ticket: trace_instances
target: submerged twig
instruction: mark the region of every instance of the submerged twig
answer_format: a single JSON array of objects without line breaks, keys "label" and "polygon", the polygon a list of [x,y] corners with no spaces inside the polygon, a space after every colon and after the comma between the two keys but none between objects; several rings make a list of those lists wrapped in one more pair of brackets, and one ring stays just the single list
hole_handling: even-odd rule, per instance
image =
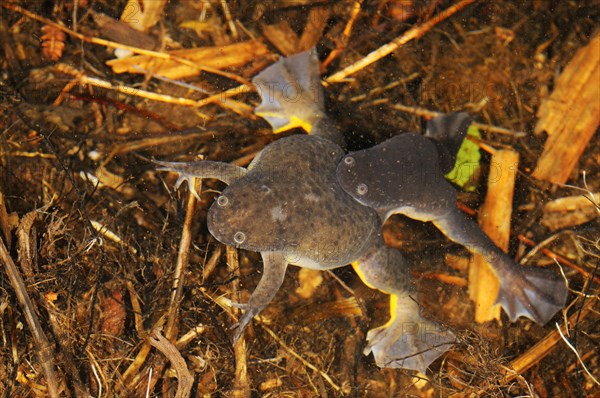
[{"label": "submerged twig", "polygon": [[[248,373],[248,366],[247,362],[248,354],[246,340],[243,332],[240,337],[233,347],[235,359],[235,373],[234,396],[241,398],[249,398],[251,393],[250,390],[250,383]],[[237,248],[226,246],[226,256],[228,268],[230,272],[234,273],[239,277],[239,262]],[[239,278],[237,278],[230,284],[230,286],[239,303]]]},{"label": "submerged twig", "polygon": [[170,362],[177,375],[178,381],[178,385],[175,398],[188,398],[190,395],[194,379],[188,368],[184,358],[178,350],[169,339],[162,335],[158,329],[153,329],[147,340],[150,344],[161,352]]},{"label": "submerged twig", "polygon": [[[397,110],[413,114],[430,119],[444,115],[443,113],[429,110],[425,108],[416,107],[412,107],[396,103],[397,104],[390,104],[390,108]],[[472,126],[476,127],[479,129],[494,133],[513,136],[516,138],[521,138],[527,135],[525,132],[511,130],[506,128],[501,127],[477,122],[473,122]]]},{"label": "submerged twig", "polygon": [[583,268],[560,255],[555,253],[549,249],[548,250],[545,246],[555,239],[555,235],[549,238],[540,243],[537,243],[530,239],[520,234],[517,237],[520,241],[529,246],[534,247],[521,262],[523,264],[536,253],[540,251],[546,256],[556,261],[562,265],[564,265],[578,272],[587,278],[591,279],[593,282],[600,285],[600,277],[591,274]]}]

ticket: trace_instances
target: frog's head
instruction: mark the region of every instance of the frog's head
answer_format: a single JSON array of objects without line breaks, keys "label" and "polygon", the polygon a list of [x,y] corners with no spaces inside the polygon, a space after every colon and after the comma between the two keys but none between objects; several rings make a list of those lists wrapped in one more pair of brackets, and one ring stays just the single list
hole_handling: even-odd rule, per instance
[{"label": "frog's head", "polygon": [[376,209],[387,207],[389,203],[395,199],[390,192],[389,186],[395,182],[394,179],[396,174],[394,168],[395,163],[391,158],[392,164],[388,164],[385,159],[386,152],[371,149],[353,152],[343,157],[337,167],[337,179],[343,189],[356,200],[363,205]]},{"label": "frog's head", "polygon": [[276,239],[281,233],[285,220],[285,214],[274,202],[270,187],[254,180],[248,179],[243,179],[226,188],[209,209],[207,223],[210,233],[220,242],[226,245],[253,251],[277,250],[277,243]]}]

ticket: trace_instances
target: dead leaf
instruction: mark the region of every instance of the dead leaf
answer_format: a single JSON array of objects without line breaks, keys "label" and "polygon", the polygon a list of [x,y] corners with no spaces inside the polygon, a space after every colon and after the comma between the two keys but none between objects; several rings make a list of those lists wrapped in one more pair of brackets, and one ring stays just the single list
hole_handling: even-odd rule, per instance
[{"label": "dead leaf", "polygon": [[318,270],[314,270],[306,268],[301,268],[298,273],[298,280],[300,285],[295,292],[300,296],[305,299],[310,298],[314,293],[318,287],[323,281],[322,272]]},{"label": "dead leaf", "polygon": [[117,289],[112,292],[110,296],[105,297],[101,300],[102,316],[101,331],[105,334],[111,336],[120,336],[124,329],[126,314],[126,310],[123,301],[123,295],[120,290]]},{"label": "dead leaf", "polygon": [[47,292],[49,293],[45,293],[44,296],[46,300],[53,303],[54,302],[58,300],[58,294],[55,292]]},{"label": "dead leaf", "polygon": [[45,58],[52,61],[58,61],[62,56],[63,51],[65,44],[66,37],[65,33],[56,27],[49,25],[44,25],[42,28],[42,32],[45,33],[41,36],[42,44],[42,53]]}]

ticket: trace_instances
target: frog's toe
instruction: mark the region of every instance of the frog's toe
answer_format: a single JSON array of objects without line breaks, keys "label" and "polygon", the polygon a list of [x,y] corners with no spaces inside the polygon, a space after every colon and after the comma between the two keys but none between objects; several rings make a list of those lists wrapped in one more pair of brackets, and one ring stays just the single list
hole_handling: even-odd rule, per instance
[{"label": "frog's toe", "polygon": [[434,322],[425,319],[420,316],[418,306],[409,296],[399,297],[391,295],[393,312],[392,318],[387,324],[369,331],[367,337],[367,345],[364,351],[366,355],[372,352],[378,366],[388,368],[401,368],[415,370],[424,373],[430,364],[450,348],[455,338],[453,334]]},{"label": "frog's toe", "polygon": [[247,326],[252,319],[263,309],[259,307],[250,308],[246,305],[240,304],[245,307],[245,312],[240,318],[237,324],[233,325],[232,329],[237,328],[236,332],[233,339],[233,344],[236,344],[239,339]]}]

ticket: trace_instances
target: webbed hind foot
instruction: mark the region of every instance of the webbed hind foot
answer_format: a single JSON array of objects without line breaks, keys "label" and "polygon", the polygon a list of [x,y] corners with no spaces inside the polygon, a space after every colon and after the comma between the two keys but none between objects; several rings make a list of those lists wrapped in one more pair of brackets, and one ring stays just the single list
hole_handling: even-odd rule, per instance
[{"label": "webbed hind foot", "polygon": [[434,322],[422,318],[419,313],[419,306],[408,296],[399,297],[392,294],[390,303],[392,316],[387,324],[369,331],[367,337],[368,343],[364,351],[365,356],[373,352],[378,367],[393,368],[401,368],[415,370],[424,373],[431,363],[447,351],[455,341],[455,337],[450,331],[442,329],[442,327]]},{"label": "webbed hind foot", "polygon": [[276,133],[299,127],[310,133],[315,122],[325,117],[321,84],[320,81],[319,64],[315,48],[310,50],[282,58],[256,75],[252,80],[260,95],[262,100],[261,104],[255,109],[255,114],[264,118],[271,125],[274,132]]},{"label": "webbed hind foot", "polygon": [[529,318],[542,325],[546,324],[558,311],[564,307],[568,293],[568,289],[564,280],[560,275],[549,269],[532,266],[528,267],[514,267],[515,271],[504,278],[500,278],[500,287],[496,301],[503,307],[512,323],[520,316]]},{"label": "webbed hind foot", "polygon": [[558,273],[551,270],[537,267],[524,267],[519,265],[509,256],[497,247],[475,222],[471,221],[455,208],[444,216],[432,220],[437,227],[449,238],[455,242],[463,245],[472,252],[483,256],[498,278],[500,287],[496,302],[502,306],[512,322],[520,316],[525,316],[542,325],[548,322],[565,304],[568,292],[565,282]]},{"label": "webbed hind foot", "polygon": [[277,133],[300,127],[308,133],[326,138],[344,147],[343,136],[332,121],[326,115],[324,105],[323,91],[320,78],[319,64],[316,49],[312,49],[282,58],[259,73],[252,80],[262,100],[260,105],[256,107],[255,114],[265,119],[271,126],[274,132]]}]

